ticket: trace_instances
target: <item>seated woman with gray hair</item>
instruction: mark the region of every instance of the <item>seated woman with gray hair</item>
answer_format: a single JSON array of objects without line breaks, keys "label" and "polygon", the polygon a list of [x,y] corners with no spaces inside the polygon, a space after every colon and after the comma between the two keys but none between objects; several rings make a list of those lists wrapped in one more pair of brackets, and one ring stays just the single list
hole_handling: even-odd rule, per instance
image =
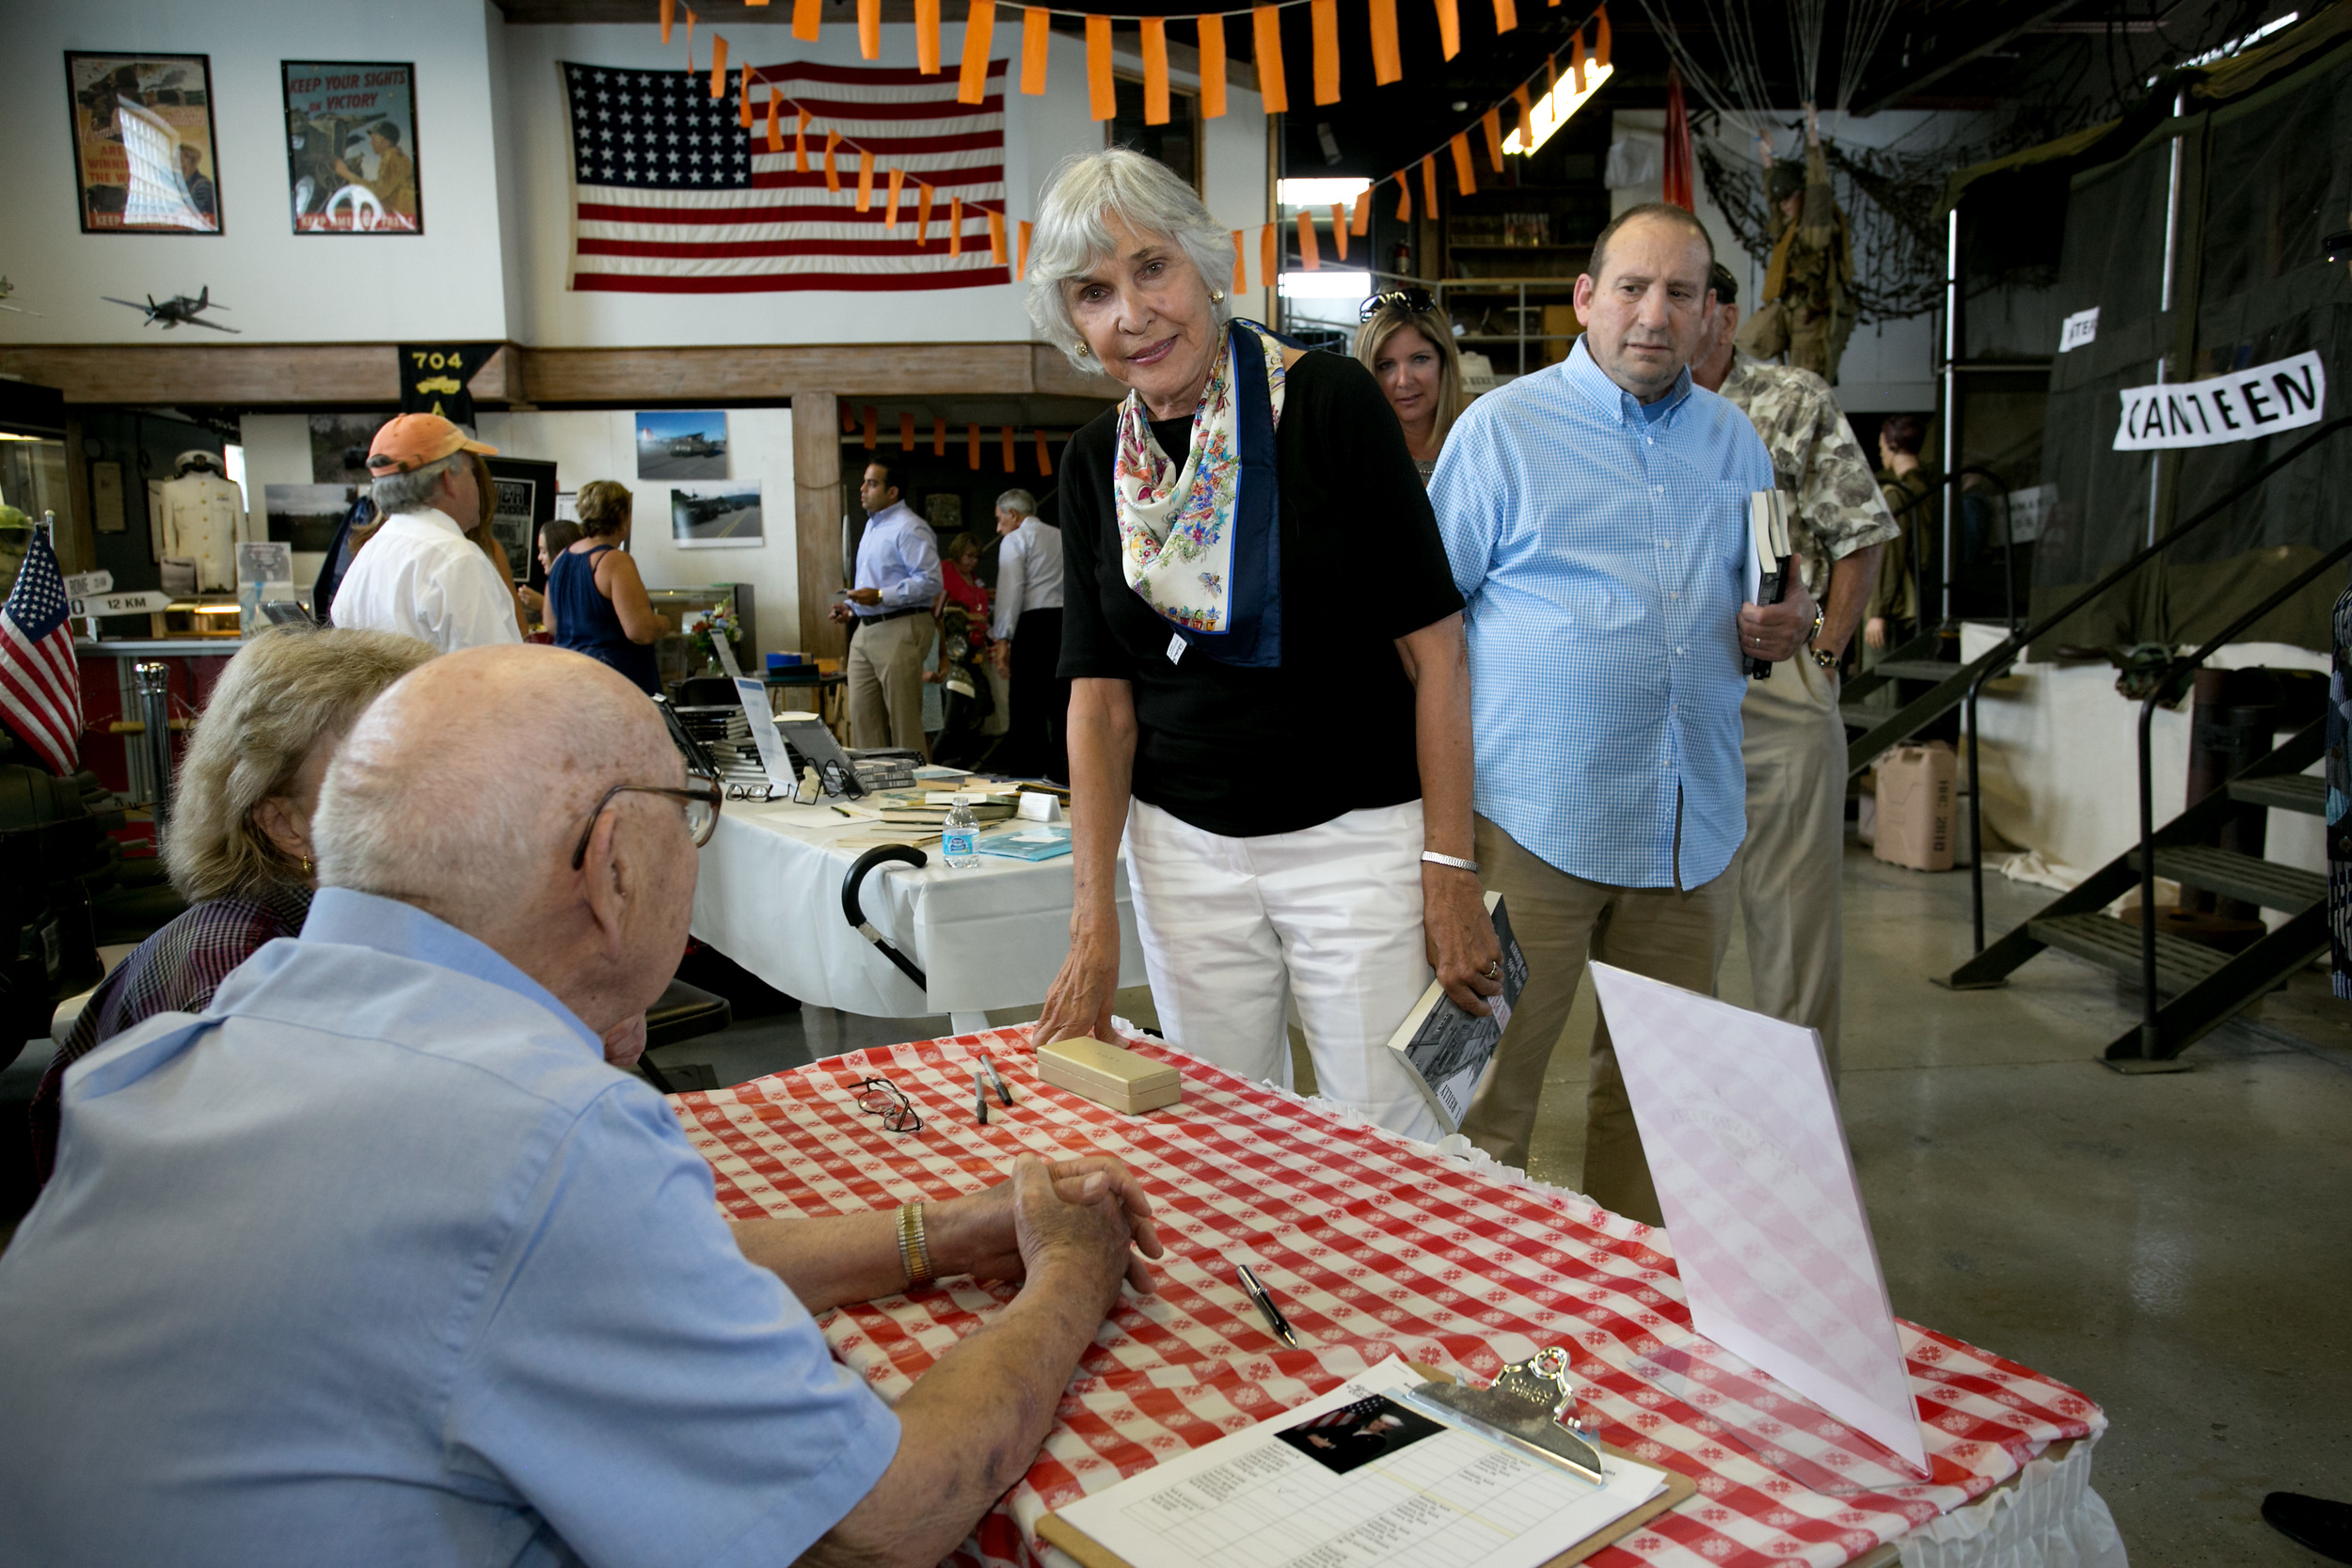
[{"label": "seated woman with gray hair", "polygon": [[193,906],[143,942],[95,990],[35,1092],[31,1115],[37,1178],[45,1183],[56,1159],[63,1079],[69,1067],[110,1038],[158,1012],[202,1013],[228,974],[271,940],[299,934],[314,890],[310,824],[328,762],[361,711],[386,688],[436,655],[429,645],[405,635],[352,628],[262,631],[230,661],[189,738],[162,857],[174,888]]},{"label": "seated woman with gray hair", "polygon": [[1073,436],[1059,470],[1065,593],[1060,674],[1073,683],[1068,716],[1075,888],[1072,945],[1033,1037],[1107,1037],[1120,954],[1113,877],[1123,833],[1135,913],[1162,1033],[1188,1051],[1248,1077],[1290,1082],[1285,1005],[1296,1002],[1322,1094],[1395,1130],[1432,1138],[1441,1130],[1386,1042],[1436,972],[1456,1002],[1483,1013],[1501,958],[1471,861],[1471,744],[1460,598],[1398,421],[1369,372],[1350,358],[1296,350],[1233,314],[1224,288],[1233,261],[1230,230],[1157,161],[1116,148],[1063,163],[1041,198],[1029,270],[1032,321],[1077,364],[1125,384],[1125,400]]}]

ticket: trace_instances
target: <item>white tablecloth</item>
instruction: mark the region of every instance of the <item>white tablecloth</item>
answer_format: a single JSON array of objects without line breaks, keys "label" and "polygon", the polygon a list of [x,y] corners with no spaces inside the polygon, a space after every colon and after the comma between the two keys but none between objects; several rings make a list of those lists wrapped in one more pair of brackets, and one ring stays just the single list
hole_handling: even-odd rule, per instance
[{"label": "white tablecloth", "polygon": [[[840,904],[841,880],[862,849],[834,847],[835,840],[878,832],[880,823],[844,818],[828,806],[727,803],[711,842],[702,849],[691,932],[778,990],[808,1003],[867,1016],[960,1015],[1041,1004],[1068,952],[1073,863],[1069,855],[1037,863],[990,856],[970,871],[952,871],[930,845],[925,869],[887,863],[869,873],[863,889],[864,911],[875,928],[927,974],[928,990],[917,987],[846,923]],[[1144,970],[1122,864],[1115,884],[1121,944],[1120,986],[1142,984]]]}]

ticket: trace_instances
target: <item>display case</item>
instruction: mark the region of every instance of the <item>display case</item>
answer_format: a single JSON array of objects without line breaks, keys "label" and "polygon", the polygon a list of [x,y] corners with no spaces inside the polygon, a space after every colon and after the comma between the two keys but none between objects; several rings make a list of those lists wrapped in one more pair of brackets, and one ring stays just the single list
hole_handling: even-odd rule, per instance
[{"label": "display case", "polygon": [[753,585],[745,583],[723,583],[691,587],[647,588],[648,598],[665,628],[655,644],[658,676],[666,688],[700,671],[703,662],[691,644],[689,633],[708,610],[723,607],[730,610],[736,622],[735,646],[739,662],[749,667],[757,645]]}]

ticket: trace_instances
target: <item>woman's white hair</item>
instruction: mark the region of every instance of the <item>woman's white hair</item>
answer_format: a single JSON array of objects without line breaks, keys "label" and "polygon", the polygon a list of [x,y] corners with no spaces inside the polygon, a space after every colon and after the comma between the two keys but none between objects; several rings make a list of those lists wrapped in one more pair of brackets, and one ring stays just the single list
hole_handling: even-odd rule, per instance
[{"label": "woman's white hair", "polygon": [[1231,231],[1211,215],[1195,190],[1161,163],[1129,149],[1114,148],[1067,158],[1056,169],[1041,195],[1029,260],[1028,309],[1033,325],[1077,367],[1089,370],[1083,338],[1071,315],[1065,284],[1087,274],[1115,250],[1107,220],[1114,215],[1138,233],[1161,235],[1174,242],[1197,270],[1211,299],[1213,324],[1220,327],[1232,316],[1232,303],[1226,292],[1235,255]]}]

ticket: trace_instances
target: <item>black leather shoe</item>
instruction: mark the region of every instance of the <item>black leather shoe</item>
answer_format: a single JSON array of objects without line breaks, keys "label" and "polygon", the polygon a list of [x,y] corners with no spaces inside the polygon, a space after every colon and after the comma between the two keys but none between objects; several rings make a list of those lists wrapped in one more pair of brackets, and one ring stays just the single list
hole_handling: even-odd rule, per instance
[{"label": "black leather shoe", "polygon": [[2273,1492],[2265,1497],[2261,1510],[2264,1519],[2291,1540],[2338,1563],[2352,1563],[2352,1504],[2287,1492]]}]

